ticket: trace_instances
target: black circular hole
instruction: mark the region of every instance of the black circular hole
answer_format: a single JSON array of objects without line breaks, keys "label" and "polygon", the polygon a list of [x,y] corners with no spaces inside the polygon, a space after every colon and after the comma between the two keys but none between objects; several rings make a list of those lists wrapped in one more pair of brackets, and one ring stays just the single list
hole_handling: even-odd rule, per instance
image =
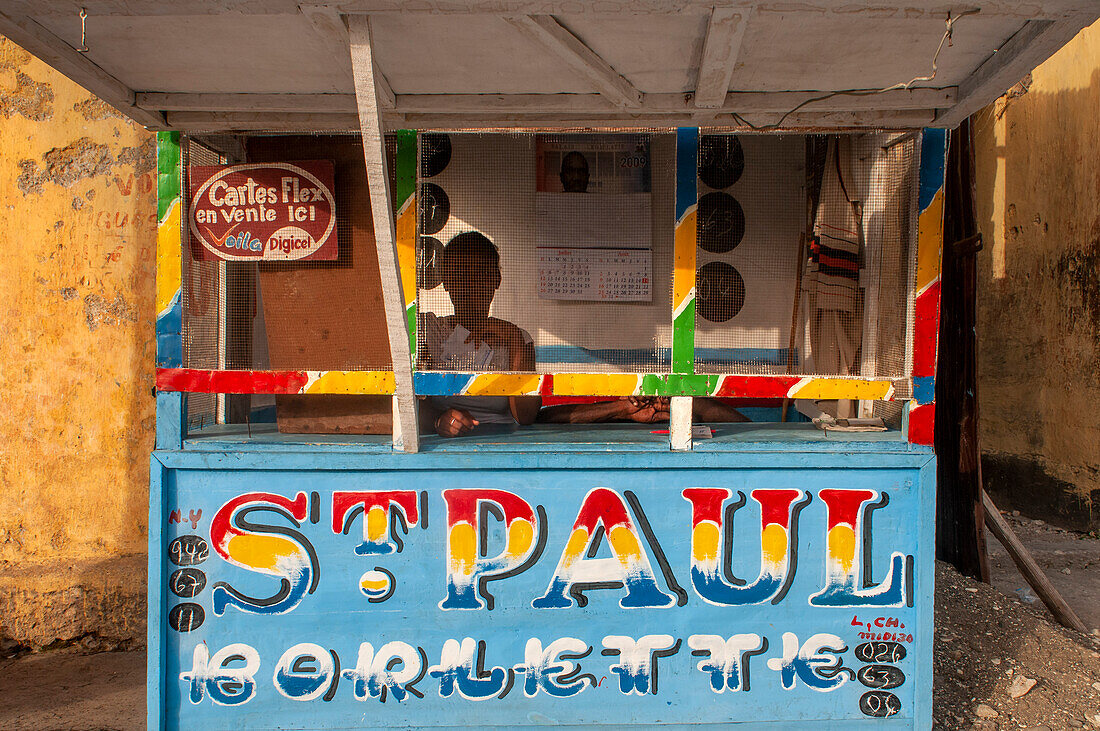
[{"label": "black circular hole", "polygon": [[698,244],[705,250],[712,253],[726,253],[735,248],[743,239],[745,231],[745,216],[742,207],[732,196],[722,192],[713,192],[705,195],[699,200],[697,211],[697,228]]},{"label": "black circular hole", "polygon": [[696,294],[696,310],[698,315],[711,322],[723,322],[737,315],[743,307],[745,299],[745,286],[743,278],[734,267],[724,262],[711,262],[700,268],[697,273]]},{"label": "black circular hole", "polygon": [[421,177],[432,177],[442,172],[450,162],[452,151],[449,135],[441,133],[428,133],[421,135],[420,156]]},{"label": "black circular hole", "polygon": [[449,199],[445,191],[439,186],[432,183],[421,183],[417,204],[421,234],[433,234],[443,229],[449,217]]},{"label": "black circular hole", "polygon": [[420,236],[416,254],[418,287],[425,290],[434,289],[442,283],[442,264],[443,244],[436,238],[429,236]]},{"label": "black circular hole", "polygon": [[700,179],[711,188],[724,189],[734,184],[743,174],[745,161],[743,149],[738,137],[731,135],[705,135],[700,139],[698,169]]}]

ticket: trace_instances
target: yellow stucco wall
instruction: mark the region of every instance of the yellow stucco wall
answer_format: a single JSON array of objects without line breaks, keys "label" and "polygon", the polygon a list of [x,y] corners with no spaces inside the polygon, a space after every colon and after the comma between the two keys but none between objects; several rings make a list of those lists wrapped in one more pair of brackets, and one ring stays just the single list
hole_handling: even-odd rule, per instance
[{"label": "yellow stucco wall", "polygon": [[985,245],[979,256],[979,342],[980,432],[987,483],[1008,501],[1032,512],[1042,511],[1076,525],[1096,527],[1100,510],[1100,313],[1100,21],[1035,70],[1030,79],[975,117],[978,214]]},{"label": "yellow stucco wall", "polygon": [[149,459],[154,433],[153,365],[154,361],[155,137],[12,43],[0,37],[0,231],[4,231],[4,265],[0,280],[0,499],[0,638],[35,645],[87,635],[141,635],[143,628],[144,563]]}]

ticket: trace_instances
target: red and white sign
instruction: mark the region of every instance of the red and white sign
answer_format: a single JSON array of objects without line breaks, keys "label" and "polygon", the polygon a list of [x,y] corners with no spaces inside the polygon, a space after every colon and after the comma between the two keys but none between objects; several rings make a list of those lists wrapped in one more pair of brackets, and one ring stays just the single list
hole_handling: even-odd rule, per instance
[{"label": "red and white sign", "polygon": [[334,167],[332,161],[305,161],[290,163],[262,163],[225,166],[194,166],[189,168],[191,206],[189,215],[190,229],[196,243],[195,256],[201,260],[268,261],[335,260],[338,253],[334,194]]}]

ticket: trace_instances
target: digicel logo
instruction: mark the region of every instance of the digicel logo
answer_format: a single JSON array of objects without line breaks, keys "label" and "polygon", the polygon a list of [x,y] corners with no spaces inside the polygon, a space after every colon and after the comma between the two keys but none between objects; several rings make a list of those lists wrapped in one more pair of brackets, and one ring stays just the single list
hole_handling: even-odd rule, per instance
[{"label": "digicel logo", "polygon": [[307,252],[316,247],[317,243],[313,237],[306,231],[298,227],[292,226],[287,226],[274,233],[267,241],[267,252],[277,252],[282,255],[275,258],[299,258],[303,251]]}]

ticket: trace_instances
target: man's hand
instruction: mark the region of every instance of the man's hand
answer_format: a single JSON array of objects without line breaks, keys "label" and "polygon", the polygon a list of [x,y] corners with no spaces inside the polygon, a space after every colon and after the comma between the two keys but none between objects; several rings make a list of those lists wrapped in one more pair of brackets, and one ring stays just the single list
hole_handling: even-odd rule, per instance
[{"label": "man's hand", "polygon": [[513,324],[496,318],[489,318],[484,329],[470,335],[466,340],[467,343],[480,341],[485,343],[495,351],[501,352],[502,348],[507,350],[510,362],[509,369],[515,371],[529,371],[534,369],[534,351],[533,346],[525,342],[523,335],[519,328]]},{"label": "man's hand", "polygon": [[469,433],[479,422],[467,412],[452,407],[443,412],[435,421],[435,429],[438,435],[445,438],[461,436]]},{"label": "man's hand", "polygon": [[648,423],[667,422],[670,417],[670,400],[666,397],[638,397],[632,396],[625,399],[629,404],[630,408],[625,415],[628,419],[640,423]]}]

